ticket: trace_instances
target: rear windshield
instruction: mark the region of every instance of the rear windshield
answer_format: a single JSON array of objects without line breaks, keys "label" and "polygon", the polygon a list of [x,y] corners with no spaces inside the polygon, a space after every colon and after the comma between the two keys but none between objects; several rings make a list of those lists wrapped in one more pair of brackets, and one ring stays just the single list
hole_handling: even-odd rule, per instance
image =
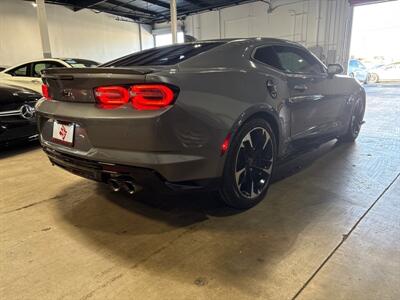
[{"label": "rear windshield", "polygon": [[62,60],[73,67],[77,68],[88,67],[95,67],[99,65],[99,63],[94,61],[82,59],[64,59]]},{"label": "rear windshield", "polygon": [[201,43],[185,44],[175,45],[159,48],[155,48],[132,54],[115,60],[104,64],[101,66],[108,67],[126,67],[133,66],[166,65],[173,65],[181,62],[223,44],[223,42],[211,42],[207,43]]}]

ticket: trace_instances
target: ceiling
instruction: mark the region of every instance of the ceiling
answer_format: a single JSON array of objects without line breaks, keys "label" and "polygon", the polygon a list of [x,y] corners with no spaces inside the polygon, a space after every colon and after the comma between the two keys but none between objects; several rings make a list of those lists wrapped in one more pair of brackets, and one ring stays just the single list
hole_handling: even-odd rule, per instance
[{"label": "ceiling", "polygon": [[[109,13],[118,16],[130,19],[136,22],[150,24],[167,21],[170,19],[170,7],[169,0],[45,0],[46,3],[62,5],[70,8],[75,11],[87,8],[95,11]],[[257,0],[176,0],[177,4],[177,10],[178,18],[183,18],[188,15],[204,11],[225,7],[237,5],[246,2],[254,2]],[[369,4],[379,2],[390,1],[392,0],[348,0],[351,5]],[[258,0],[268,3],[273,2],[270,0]]]},{"label": "ceiling", "polygon": [[[45,0],[46,3],[55,4],[66,6],[75,11],[78,11],[85,8],[116,15],[122,17],[128,18],[137,22],[150,24],[158,22],[168,21],[170,19],[169,0]],[[177,4],[177,10],[178,18],[181,18],[190,14],[235,5],[246,2],[253,2],[249,0],[176,0]]]}]

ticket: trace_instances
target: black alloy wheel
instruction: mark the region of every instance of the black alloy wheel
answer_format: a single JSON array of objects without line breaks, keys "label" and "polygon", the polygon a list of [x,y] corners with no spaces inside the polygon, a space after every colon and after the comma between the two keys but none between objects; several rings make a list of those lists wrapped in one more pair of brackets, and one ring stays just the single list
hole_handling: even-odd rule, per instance
[{"label": "black alloy wheel", "polygon": [[232,142],[227,158],[224,173],[223,185],[220,192],[225,203],[239,209],[249,208],[255,205],[263,199],[268,189],[272,175],[275,158],[276,145],[274,135],[268,123],[262,119],[254,119],[245,124],[239,131]]},{"label": "black alloy wheel", "polygon": [[242,139],[239,150],[237,154],[235,166],[235,174],[236,188],[243,197],[252,199],[260,195],[268,183],[271,176],[273,163],[273,149],[271,137],[265,128],[259,127],[254,128]]},{"label": "black alloy wheel", "polygon": [[349,126],[347,132],[343,136],[339,138],[342,141],[347,142],[351,142],[355,141],[359,134],[361,129],[361,127],[364,122],[363,120],[365,111],[365,100],[360,97],[355,101],[355,102],[353,107]]}]

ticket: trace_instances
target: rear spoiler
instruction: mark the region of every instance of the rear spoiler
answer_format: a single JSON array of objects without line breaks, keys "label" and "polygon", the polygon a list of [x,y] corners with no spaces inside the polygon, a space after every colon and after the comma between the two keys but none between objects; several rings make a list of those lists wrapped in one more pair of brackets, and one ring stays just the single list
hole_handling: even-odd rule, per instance
[{"label": "rear spoiler", "polygon": [[46,78],[69,79],[69,78],[73,79],[73,75],[77,75],[104,74],[116,74],[139,75],[145,75],[154,72],[154,69],[148,67],[141,69],[140,67],[130,68],[123,68],[101,67],[96,67],[92,68],[52,68],[41,70],[42,77]]}]

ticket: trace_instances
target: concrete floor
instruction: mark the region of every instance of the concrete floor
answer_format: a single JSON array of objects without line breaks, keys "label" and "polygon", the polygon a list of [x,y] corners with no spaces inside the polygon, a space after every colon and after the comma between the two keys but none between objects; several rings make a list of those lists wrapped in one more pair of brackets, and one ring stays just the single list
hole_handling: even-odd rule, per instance
[{"label": "concrete floor", "polygon": [[127,194],[113,194],[109,189],[51,166],[42,151],[35,146],[11,149],[0,154],[0,299],[270,299],[400,299],[400,86],[386,85],[367,88],[368,100],[366,123],[356,144],[339,145],[331,142],[280,167],[277,173],[277,181],[272,185],[267,200],[250,210],[240,213],[224,208],[211,193],[169,197],[142,193],[132,200]]}]

